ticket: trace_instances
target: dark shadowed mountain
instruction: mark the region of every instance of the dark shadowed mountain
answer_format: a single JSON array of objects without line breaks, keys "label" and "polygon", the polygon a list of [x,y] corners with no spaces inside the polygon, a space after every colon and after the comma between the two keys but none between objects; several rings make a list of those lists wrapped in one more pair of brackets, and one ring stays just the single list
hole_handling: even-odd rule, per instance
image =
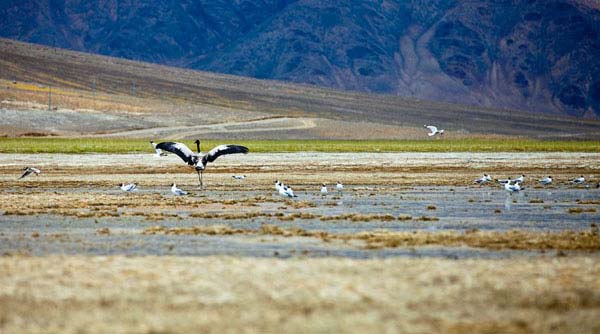
[{"label": "dark shadowed mountain", "polygon": [[222,0],[184,1],[155,0],[142,2],[107,0],[93,1],[21,0],[0,2],[0,36],[53,46],[139,60],[259,78],[267,78],[351,90],[382,93],[443,101],[598,118],[600,114],[600,7],[595,1],[549,0],[454,1],[450,0],[375,1],[342,0],[334,2],[311,0],[226,1]]}]

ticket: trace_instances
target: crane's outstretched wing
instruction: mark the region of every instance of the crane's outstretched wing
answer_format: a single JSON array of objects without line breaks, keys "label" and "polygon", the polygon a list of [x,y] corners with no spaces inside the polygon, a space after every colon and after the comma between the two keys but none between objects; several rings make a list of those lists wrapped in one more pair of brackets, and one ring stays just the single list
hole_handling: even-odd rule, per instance
[{"label": "crane's outstretched wing", "polygon": [[173,142],[163,142],[156,144],[156,149],[159,149],[176,154],[185,162],[189,165],[195,165],[198,160],[197,155],[183,143]]},{"label": "crane's outstretched wing", "polygon": [[219,156],[231,154],[241,153],[245,154],[249,152],[249,149],[246,147],[238,145],[219,145],[211,150],[202,157],[202,162],[205,166],[207,162],[212,162],[216,160]]}]

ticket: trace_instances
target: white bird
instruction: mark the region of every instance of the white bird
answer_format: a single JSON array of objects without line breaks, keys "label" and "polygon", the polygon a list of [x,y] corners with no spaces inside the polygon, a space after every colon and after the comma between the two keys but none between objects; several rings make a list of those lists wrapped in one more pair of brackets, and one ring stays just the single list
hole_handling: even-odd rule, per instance
[{"label": "white bird", "polygon": [[150,141],[151,145],[152,145],[156,152],[156,156],[158,157],[167,156],[167,153],[163,152],[162,151],[160,148],[157,148],[157,144],[153,141]]},{"label": "white bird", "polygon": [[321,188],[320,192],[322,196],[326,196],[328,194],[328,190],[325,183],[323,183]]},{"label": "white bird", "polygon": [[179,196],[183,195],[187,195],[188,193],[185,191],[181,189],[177,188],[176,184],[174,182],[171,186],[171,192],[175,195]]},{"label": "white bird", "polygon": [[137,185],[136,183],[132,183],[128,184],[121,183],[119,186],[121,190],[125,191],[126,192],[132,192],[137,191]]},{"label": "white bird", "polygon": [[517,183],[511,184],[511,182],[509,182],[504,184],[504,188],[511,193],[520,191],[524,189],[520,185],[520,183]]},{"label": "white bird", "polygon": [[203,186],[202,178],[203,172],[209,162],[214,162],[219,156],[231,154],[241,153],[245,154],[249,152],[249,148],[238,145],[220,145],[214,148],[207,153],[203,155],[200,150],[200,140],[195,141],[197,152],[196,154],[184,144],[177,142],[163,142],[156,144],[155,148],[176,154],[187,164],[194,167],[198,174],[199,178],[200,187]]},{"label": "white bird", "polygon": [[520,176],[513,181],[516,183],[523,183],[525,178],[525,175],[522,175]]},{"label": "white bird", "polygon": [[291,197],[293,196],[289,196],[289,195],[286,190],[286,187],[284,186],[280,186],[279,185],[278,190],[279,195],[286,197]]},{"label": "white bird", "polygon": [[283,184],[278,180],[276,180],[275,183],[275,190],[278,192],[280,192],[283,187]]},{"label": "white bird", "polygon": [[585,179],[583,175],[579,177],[572,180],[571,179],[571,183],[577,184],[581,184],[585,182]]},{"label": "white bird", "polygon": [[424,127],[428,129],[430,131],[428,134],[429,137],[434,136],[438,134],[442,136],[445,130],[441,129],[440,131],[436,126],[428,125],[424,125]]},{"label": "white bird", "polygon": [[553,178],[551,176],[547,176],[549,177],[546,177],[542,179],[538,180],[541,184],[545,186],[546,185],[548,185],[552,183],[553,182]]},{"label": "white bird", "polygon": [[501,184],[506,184],[512,182],[510,177],[507,179],[501,179],[503,180],[497,179],[496,181]]},{"label": "white bird", "polygon": [[37,176],[38,175],[42,172],[38,169],[33,167],[25,167],[22,169],[23,173],[19,178],[20,179],[24,178],[33,173]]},{"label": "white bird", "polygon": [[291,187],[283,185],[281,186],[279,193],[283,196],[291,198],[296,197],[298,196],[296,195],[295,195]]},{"label": "white bird", "polygon": [[341,194],[344,188],[343,184],[342,183],[338,181],[336,185],[336,190]]},{"label": "white bird", "polygon": [[237,180],[243,180],[247,177],[244,175],[234,175],[231,177]]},{"label": "white bird", "polygon": [[484,184],[490,182],[492,178],[487,174],[485,174],[480,178],[475,180],[474,183],[479,184]]}]

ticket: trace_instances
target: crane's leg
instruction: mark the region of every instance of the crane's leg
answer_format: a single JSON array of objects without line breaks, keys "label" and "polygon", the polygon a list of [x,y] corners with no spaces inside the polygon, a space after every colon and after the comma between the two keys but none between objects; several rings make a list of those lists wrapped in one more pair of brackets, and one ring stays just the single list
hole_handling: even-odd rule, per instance
[{"label": "crane's leg", "polygon": [[203,171],[198,171],[199,179],[200,189],[204,188],[203,187],[203,180],[202,175],[203,177]]}]

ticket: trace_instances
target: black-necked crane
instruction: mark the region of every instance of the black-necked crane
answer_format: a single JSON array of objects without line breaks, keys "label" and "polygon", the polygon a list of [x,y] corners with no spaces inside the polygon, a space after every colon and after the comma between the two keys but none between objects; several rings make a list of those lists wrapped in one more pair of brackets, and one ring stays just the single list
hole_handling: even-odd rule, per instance
[{"label": "black-necked crane", "polygon": [[200,149],[200,140],[195,141],[197,153],[195,153],[183,143],[175,142],[163,142],[156,144],[152,141],[150,142],[157,152],[158,155],[159,150],[170,152],[179,156],[187,164],[194,167],[198,174],[199,178],[200,187],[203,187],[203,182],[202,180],[203,172],[209,162],[214,162],[219,156],[231,154],[241,153],[245,154],[249,152],[249,148],[238,145],[231,145],[229,144],[216,146],[203,156]]}]

